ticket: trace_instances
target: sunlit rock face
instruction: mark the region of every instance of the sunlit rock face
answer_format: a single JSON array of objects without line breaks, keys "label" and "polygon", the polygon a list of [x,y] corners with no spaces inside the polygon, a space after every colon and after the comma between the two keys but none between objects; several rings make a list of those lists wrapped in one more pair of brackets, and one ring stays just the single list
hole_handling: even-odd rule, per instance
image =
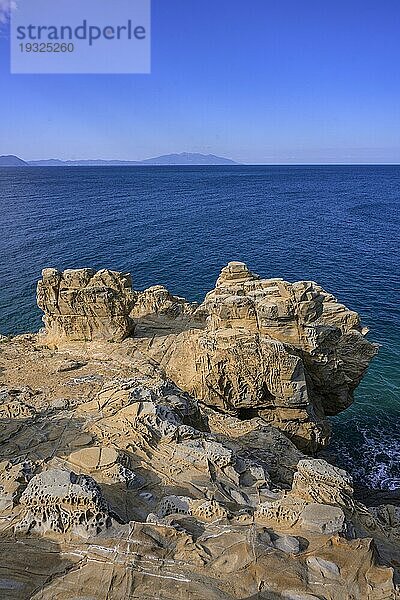
[{"label": "sunlit rock face", "polygon": [[166,372],[181,387],[208,404],[243,418],[257,414],[284,431],[302,448],[312,452],[329,441],[329,426],[325,417],[342,411],[352,403],[353,392],[378,348],[364,338],[358,314],[348,309],[314,282],[303,281],[291,284],[280,279],[261,279],[250,271],[244,263],[232,262],[223,269],[217,281],[215,289],[208,293],[199,310],[207,316],[205,330],[183,332],[164,361]]},{"label": "sunlit rock face", "polygon": [[118,342],[122,340],[133,332],[134,324],[129,314],[134,302],[135,297],[132,291],[132,284],[130,275],[104,269],[97,272],[90,269],[67,270],[60,272],[55,269],[44,269],[37,287],[37,299],[38,305],[44,312],[44,320],[47,342],[55,344],[65,341],[90,341],[98,339]]},{"label": "sunlit rock face", "polygon": [[[2,584],[5,598],[92,598],[96,600],[121,600],[125,598],[150,598],[150,593],[163,600],[172,600],[178,589],[185,598],[227,600],[250,598],[289,598],[337,600],[379,600],[397,597],[392,571],[377,555],[375,541],[362,538],[372,530],[386,553],[399,541],[394,527],[380,525],[385,508],[375,515],[354,501],[351,478],[345,472],[319,459],[305,459],[285,435],[259,417],[243,420],[205,407],[170,383],[136,377],[129,379],[111,376],[125,367],[114,359],[99,364],[98,348],[81,370],[88,370],[92,360],[101,371],[104,382],[89,382],[78,398],[46,407],[42,393],[32,393],[30,400],[36,408],[25,424],[4,418],[1,434],[6,441],[0,449],[10,460],[0,462],[0,545],[3,557]],[[46,365],[47,376],[53,374],[53,391],[62,391],[70,375],[53,369],[59,360],[57,353],[15,341],[5,351],[5,363],[17,351],[22,358],[18,377],[30,375],[25,370],[32,356]],[[37,374],[35,383],[46,384]]]},{"label": "sunlit rock face", "polygon": [[34,532],[44,534],[51,532],[62,534],[70,533],[84,537],[96,535],[111,525],[111,520],[106,503],[102,497],[100,489],[95,480],[86,475],[77,475],[73,472],[59,469],[50,469],[32,477],[20,498],[21,510],[20,520],[15,527],[16,532]]}]

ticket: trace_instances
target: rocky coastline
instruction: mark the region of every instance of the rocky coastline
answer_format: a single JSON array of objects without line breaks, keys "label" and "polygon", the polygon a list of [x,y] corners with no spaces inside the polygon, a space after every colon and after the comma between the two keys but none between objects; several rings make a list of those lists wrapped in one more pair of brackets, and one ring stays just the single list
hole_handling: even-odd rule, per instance
[{"label": "rocky coastline", "polygon": [[392,504],[365,505],[356,498],[350,475],[322,458],[332,436],[328,419],[352,405],[353,393],[379,348],[368,340],[359,316],[314,282],[259,278],[242,262],[232,262],[222,269],[215,286],[199,305],[173,295],[161,285],[135,292],[130,274],[109,271],[44,269],[37,288],[37,301],[44,314],[44,328],[40,333],[0,338],[0,598],[123,600],[129,598],[216,600],[378,600],[399,599],[400,535],[400,509]]}]

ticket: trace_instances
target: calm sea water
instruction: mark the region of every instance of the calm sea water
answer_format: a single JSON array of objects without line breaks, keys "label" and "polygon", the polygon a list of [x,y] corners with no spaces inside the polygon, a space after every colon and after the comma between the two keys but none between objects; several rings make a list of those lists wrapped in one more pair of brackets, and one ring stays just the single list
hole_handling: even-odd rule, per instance
[{"label": "calm sea water", "polygon": [[86,266],[131,271],[136,289],[163,282],[172,292],[199,301],[213,285],[221,267],[230,260],[242,260],[264,277],[280,276],[290,281],[305,279],[315,280],[349,306],[359,312],[370,329],[369,339],[381,343],[381,350],[357,391],[354,406],[334,419],[335,434],[332,447],[340,464],[349,469],[357,480],[377,488],[394,490],[400,487],[400,288],[399,278],[400,206],[400,166],[323,166],[241,167],[0,168],[0,334],[36,331],[41,326],[40,313],[35,305],[35,285],[43,267],[74,268]]}]

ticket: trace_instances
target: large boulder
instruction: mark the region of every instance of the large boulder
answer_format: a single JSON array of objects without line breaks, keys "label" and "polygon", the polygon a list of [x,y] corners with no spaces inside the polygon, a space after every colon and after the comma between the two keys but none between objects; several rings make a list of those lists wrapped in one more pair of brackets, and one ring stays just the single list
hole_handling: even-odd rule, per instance
[{"label": "large boulder", "polygon": [[329,442],[329,426],[326,416],[336,414],[349,406],[353,399],[353,392],[377,350],[377,346],[367,341],[357,313],[348,309],[314,282],[302,281],[292,284],[280,279],[261,279],[250,271],[244,263],[232,262],[223,269],[217,281],[215,289],[208,293],[199,311],[207,315],[205,330],[193,329],[183,332],[169,348],[161,363],[167,375],[182,388],[209,405],[242,418],[249,418],[260,415],[270,423],[282,429],[302,449],[313,452]]},{"label": "large boulder", "polygon": [[111,271],[106,269],[96,272],[91,269],[70,269],[60,272],[55,269],[44,269],[37,287],[37,303],[44,313],[43,319],[46,333],[46,341],[55,345],[63,341],[81,341],[104,340],[117,342],[122,340],[133,332],[134,324],[129,314],[135,301],[135,296],[132,291],[132,282],[129,274]]}]

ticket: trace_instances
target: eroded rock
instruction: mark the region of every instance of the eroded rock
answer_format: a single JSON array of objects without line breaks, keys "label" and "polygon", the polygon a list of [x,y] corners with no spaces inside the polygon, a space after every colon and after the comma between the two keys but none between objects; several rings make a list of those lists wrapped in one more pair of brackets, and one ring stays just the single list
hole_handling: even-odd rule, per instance
[{"label": "eroded rock", "polygon": [[42,273],[42,280],[38,282],[37,291],[37,299],[38,305],[44,312],[43,320],[45,325],[47,343],[56,345],[66,340],[75,341],[89,341],[99,339],[111,341],[121,341],[133,332],[134,325],[129,315],[135,300],[130,275],[104,269],[97,272],[90,269],[71,269],[61,272],[54,269],[44,269]]},{"label": "eroded rock", "polygon": [[33,470],[32,465],[28,462],[20,462],[14,463],[10,461],[0,461],[0,513],[14,507],[18,501],[22,492],[33,475]]},{"label": "eroded rock", "polygon": [[312,451],[327,444],[329,437],[329,425],[325,416],[336,414],[351,404],[353,391],[358,384],[370,361],[377,352],[377,347],[364,338],[358,314],[348,309],[314,282],[299,282],[291,284],[280,279],[262,279],[250,272],[244,263],[233,262],[223,269],[214,290],[208,293],[200,309],[208,315],[205,331],[191,330],[180,334],[162,362],[168,376],[184,389],[209,405],[244,418],[253,411],[284,431],[301,448]]},{"label": "eroded rock", "polygon": [[134,319],[139,319],[144,317],[163,316],[171,319],[184,318],[192,316],[198,308],[198,304],[189,302],[184,298],[178,297],[171,294],[166,287],[160,285],[156,285],[137,293],[135,304],[131,311],[130,316]]},{"label": "eroded rock", "polygon": [[22,518],[16,527],[17,532],[35,532],[43,534],[50,532],[62,534],[71,533],[85,537],[99,534],[103,530],[111,525],[111,518],[109,514],[107,505],[101,494],[100,488],[93,479],[85,475],[77,475],[73,472],[59,469],[50,469],[33,477],[23,493],[20,502],[24,509]]},{"label": "eroded rock", "polygon": [[[376,349],[363,338],[358,317],[311,281],[292,284],[279,280],[262,280],[242,263],[230,263],[222,272],[216,286],[199,308],[157,286],[135,293],[123,275],[102,271],[46,272],[39,288],[39,301],[45,308],[46,336],[23,336],[2,342],[0,457],[0,549],[2,556],[0,587],[4,596],[59,600],[88,597],[95,600],[150,599],[230,600],[259,599],[383,600],[396,598],[393,572],[397,559],[398,510],[394,507],[375,507],[369,510],[353,500],[352,482],[347,473],[319,459],[306,458],[298,447],[313,451],[329,439],[326,415],[342,410],[351,400],[351,392]],[[133,323],[136,333],[120,342]]]}]

